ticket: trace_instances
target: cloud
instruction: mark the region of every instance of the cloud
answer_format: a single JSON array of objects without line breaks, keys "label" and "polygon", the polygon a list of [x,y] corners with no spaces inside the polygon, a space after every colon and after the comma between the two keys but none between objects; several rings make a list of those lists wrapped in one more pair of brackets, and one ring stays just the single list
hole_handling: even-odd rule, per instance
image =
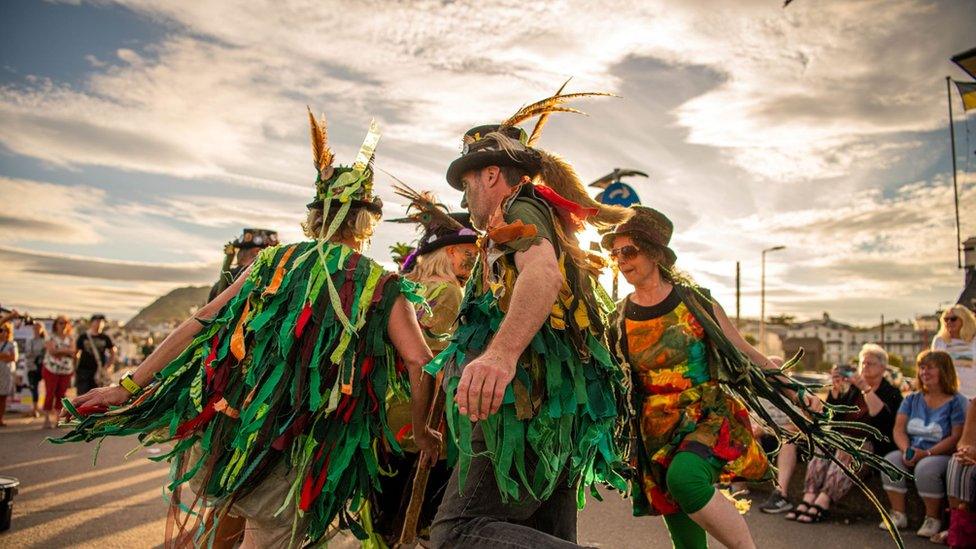
[{"label": "cloud", "polygon": [[28,273],[53,275],[121,281],[199,283],[207,281],[218,271],[218,264],[193,263],[173,264],[98,259],[64,254],[49,254],[0,246],[0,259],[8,270]]},{"label": "cloud", "polygon": [[99,237],[96,227],[100,224],[98,213],[104,206],[105,193],[100,189],[83,185],[67,186],[22,179],[17,179],[0,176],[0,197],[4,205],[4,211],[0,218],[0,226],[4,231],[7,241],[28,240],[64,243],[97,242]]}]

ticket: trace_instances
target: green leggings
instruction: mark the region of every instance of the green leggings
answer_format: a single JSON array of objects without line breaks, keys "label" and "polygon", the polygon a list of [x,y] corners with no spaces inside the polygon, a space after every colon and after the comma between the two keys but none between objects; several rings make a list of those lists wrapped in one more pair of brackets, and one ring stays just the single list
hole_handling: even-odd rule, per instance
[{"label": "green leggings", "polygon": [[683,512],[671,514],[664,517],[675,549],[694,549],[707,548],[706,531],[688,516],[700,510],[711,500],[715,492],[714,483],[718,480],[720,469],[696,454],[683,451],[676,454],[667,470],[666,476],[667,490]]}]

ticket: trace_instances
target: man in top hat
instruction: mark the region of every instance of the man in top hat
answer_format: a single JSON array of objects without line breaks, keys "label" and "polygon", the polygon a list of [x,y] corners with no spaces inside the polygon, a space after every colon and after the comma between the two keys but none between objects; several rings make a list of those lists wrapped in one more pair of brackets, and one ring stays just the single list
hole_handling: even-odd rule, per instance
[{"label": "man in top hat", "polygon": [[[480,262],[471,275],[452,344],[427,367],[429,373],[444,369],[448,422],[460,450],[459,458],[433,526],[431,539],[437,547],[493,547],[500,546],[575,547],[577,503],[595,483],[608,483],[625,490],[613,433],[618,415],[616,396],[623,376],[606,347],[604,324],[611,303],[595,279],[600,267],[579,245],[575,235],[587,224],[600,228],[622,222],[629,214],[624,209],[598,204],[589,197],[571,166],[560,158],[532,146],[548,113],[569,111],[559,95],[525,107],[502,124],[479,126],[465,133],[462,155],[448,167],[447,181],[461,192],[475,228],[486,233]],[[542,116],[531,137],[516,124],[535,116]]]},{"label": "man in top hat", "polygon": [[[272,230],[253,228],[244,228],[241,236],[225,245],[225,258],[218,281],[213,286],[208,297],[208,302],[212,300],[224,290],[231,285],[236,278],[249,266],[263,249],[279,244],[278,232]],[[236,264],[234,261],[236,255]]]}]

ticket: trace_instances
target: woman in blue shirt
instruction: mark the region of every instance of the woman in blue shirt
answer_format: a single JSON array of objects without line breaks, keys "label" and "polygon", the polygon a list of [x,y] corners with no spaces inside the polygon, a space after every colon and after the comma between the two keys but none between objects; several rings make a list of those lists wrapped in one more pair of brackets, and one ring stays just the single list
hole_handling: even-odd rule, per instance
[{"label": "woman in blue shirt", "polygon": [[[930,537],[941,530],[942,501],[946,495],[945,474],[949,459],[955,449],[962,432],[968,401],[958,392],[959,384],[950,354],[940,351],[924,351],[917,359],[917,390],[904,399],[896,416],[893,438],[898,448],[887,454],[886,459],[901,469],[914,472],[916,487],[925,504],[926,517],[917,534],[922,537]],[[904,479],[895,481],[885,476],[883,482],[891,507],[890,516],[899,529],[907,527],[907,517],[905,513],[905,496],[908,487]]]}]

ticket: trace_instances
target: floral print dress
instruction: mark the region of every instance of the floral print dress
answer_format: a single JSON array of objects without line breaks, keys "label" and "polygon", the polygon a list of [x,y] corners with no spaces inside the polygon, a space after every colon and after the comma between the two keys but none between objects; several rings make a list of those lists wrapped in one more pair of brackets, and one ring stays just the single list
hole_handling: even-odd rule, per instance
[{"label": "floral print dress", "polygon": [[681,511],[667,492],[665,482],[667,468],[678,451],[691,451],[722,469],[723,477],[759,479],[764,477],[769,467],[765,454],[753,437],[746,407],[711,380],[707,358],[708,344],[703,328],[681,300],[677,292],[673,291],[658,305],[648,307],[637,305],[626,299],[623,305],[625,335],[623,348],[631,367],[635,407],[640,437],[636,455],[638,474],[634,494],[634,515],[672,514]]}]

